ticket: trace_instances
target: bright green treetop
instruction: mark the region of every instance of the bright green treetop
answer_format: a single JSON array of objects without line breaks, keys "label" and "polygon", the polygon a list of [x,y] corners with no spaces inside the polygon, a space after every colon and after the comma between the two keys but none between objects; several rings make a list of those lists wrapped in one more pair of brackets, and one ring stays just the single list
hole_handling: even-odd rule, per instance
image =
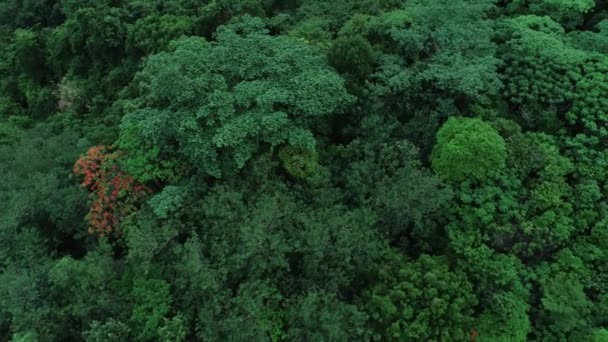
[{"label": "bright green treetop", "polygon": [[437,141],[432,154],[432,168],[441,176],[452,181],[460,181],[471,178],[482,181],[488,177],[495,170],[499,170],[505,166],[506,154],[506,143],[494,128],[480,119],[462,118],[451,117],[437,133]]}]

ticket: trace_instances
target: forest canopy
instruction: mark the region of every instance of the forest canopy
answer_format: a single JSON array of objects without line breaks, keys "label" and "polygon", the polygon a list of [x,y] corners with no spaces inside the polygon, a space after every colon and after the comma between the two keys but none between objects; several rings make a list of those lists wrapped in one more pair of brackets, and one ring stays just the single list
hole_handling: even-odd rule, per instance
[{"label": "forest canopy", "polygon": [[39,342],[54,341],[473,341],[608,341],[608,91],[608,1],[599,0],[5,0],[0,5],[0,341]]}]

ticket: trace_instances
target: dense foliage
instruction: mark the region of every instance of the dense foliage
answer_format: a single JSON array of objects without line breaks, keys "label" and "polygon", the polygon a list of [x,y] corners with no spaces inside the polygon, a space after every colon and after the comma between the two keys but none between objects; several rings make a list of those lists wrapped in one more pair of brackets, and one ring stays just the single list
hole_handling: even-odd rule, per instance
[{"label": "dense foliage", "polygon": [[0,337],[4,341],[608,341],[608,99],[608,2],[603,0],[86,0],[0,0]]}]

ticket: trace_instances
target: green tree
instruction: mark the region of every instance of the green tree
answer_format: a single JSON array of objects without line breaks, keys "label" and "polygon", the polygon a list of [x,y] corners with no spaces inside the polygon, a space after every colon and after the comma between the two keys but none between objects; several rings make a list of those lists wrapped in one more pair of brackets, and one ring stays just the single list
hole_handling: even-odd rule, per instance
[{"label": "green tree", "polygon": [[82,334],[87,342],[103,342],[110,338],[113,340],[120,342],[126,342],[130,340],[131,329],[124,323],[117,321],[110,319],[107,322],[93,321],[90,325],[89,329]]},{"label": "green tree", "polygon": [[136,81],[140,86],[140,96],[132,101],[134,108],[123,118],[119,146],[131,154],[126,164],[131,173],[141,178],[151,171],[153,177],[169,172],[161,160],[176,157],[183,164],[191,165],[195,170],[218,178],[242,168],[252,155],[263,149],[284,144],[311,151],[315,149],[315,140],[310,128],[318,119],[337,112],[352,100],[344,88],[344,81],[329,68],[318,50],[305,44],[286,37],[273,37],[268,35],[260,19],[246,18],[219,29],[214,42],[206,42],[199,38],[188,38],[175,42],[172,52],[159,54],[149,59]]},{"label": "green tree", "polygon": [[488,307],[488,311],[481,316],[476,323],[476,330],[479,335],[478,341],[497,341],[501,342],[526,340],[528,335],[532,329],[528,313],[530,306],[523,298],[519,298],[511,293],[499,293],[494,297],[492,302]]},{"label": "green tree", "polygon": [[475,179],[482,182],[493,173],[505,167],[506,155],[506,145],[504,140],[493,127],[479,119],[451,117],[445,123],[437,133],[437,141],[431,157],[433,169],[443,178],[454,181],[462,181],[468,179]]},{"label": "green tree", "polygon": [[361,36],[354,36],[350,37],[340,37],[334,41],[329,51],[329,58],[330,62],[339,72],[349,74],[360,80],[364,80],[372,73],[374,66],[374,53],[372,47],[368,41]]},{"label": "green tree", "polygon": [[422,255],[418,260],[408,261],[397,254],[389,254],[386,261],[378,266],[378,279],[372,287],[365,291],[361,299],[361,303],[370,316],[370,323],[375,333],[375,339],[395,341],[436,340],[467,340],[473,325],[473,309],[477,302],[472,290],[472,286],[463,272],[451,270],[445,258]]},{"label": "green tree", "polygon": [[131,316],[129,325],[136,333],[136,340],[141,341],[153,341],[157,340],[170,341],[182,341],[185,337],[183,331],[183,322],[178,318],[172,322],[166,317],[170,310],[172,301],[169,289],[169,284],[164,281],[155,279],[135,279],[130,297],[135,303]]},{"label": "green tree", "polygon": [[596,2],[592,0],[577,0],[573,1],[555,0],[534,0],[530,1],[514,0],[506,7],[511,11],[523,11],[535,14],[541,16],[547,16],[569,28],[573,28],[581,24],[585,15],[591,11],[595,6]]},{"label": "green tree", "polygon": [[303,341],[342,341],[352,339],[369,339],[368,332],[362,328],[366,321],[366,314],[360,311],[356,306],[345,304],[333,295],[321,292],[312,292],[293,301],[290,305],[290,309],[287,313],[287,324],[289,328],[286,333],[286,338],[290,340]]},{"label": "green tree", "polygon": [[167,15],[161,16],[152,15],[141,18],[128,28],[127,48],[139,50],[146,55],[159,52],[168,47],[169,42],[182,36],[186,35],[192,31],[193,21],[192,17]]}]

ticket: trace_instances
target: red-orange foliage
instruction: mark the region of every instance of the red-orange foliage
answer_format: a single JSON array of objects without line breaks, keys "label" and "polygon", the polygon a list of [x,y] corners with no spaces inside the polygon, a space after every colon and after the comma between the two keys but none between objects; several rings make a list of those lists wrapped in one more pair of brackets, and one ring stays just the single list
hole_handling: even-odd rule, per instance
[{"label": "red-orange foliage", "polygon": [[476,342],[477,340],[477,336],[478,338],[479,334],[475,329],[472,329],[470,335],[470,341],[472,342]]},{"label": "red-orange foliage", "polygon": [[94,200],[87,216],[90,224],[89,233],[105,236],[114,232],[120,234],[119,228],[120,220],[133,210],[136,201],[149,191],[146,187],[135,182],[133,177],[121,171],[116,161],[119,156],[118,152],[112,152],[110,147],[102,146],[90,147],[85,156],[81,157],[75,164],[73,170],[75,174],[85,176],[81,185],[91,191]]}]

